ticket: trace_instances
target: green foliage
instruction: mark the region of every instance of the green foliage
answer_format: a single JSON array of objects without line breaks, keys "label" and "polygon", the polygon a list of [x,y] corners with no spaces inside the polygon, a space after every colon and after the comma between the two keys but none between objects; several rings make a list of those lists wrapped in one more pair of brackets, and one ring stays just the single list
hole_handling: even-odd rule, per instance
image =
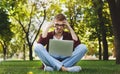
[{"label": "green foliage", "polygon": [[[9,16],[7,12],[4,8],[1,7],[0,10],[0,49],[1,47],[0,51],[4,53],[4,57],[8,52],[10,50],[7,50],[9,46],[10,40],[12,39],[13,33],[11,30],[11,22],[9,20]],[[1,6],[1,5],[0,4],[0,6]],[[4,51],[3,52],[3,50],[4,50]]]},{"label": "green foliage", "polygon": [[[0,38],[6,41],[11,39],[12,32],[10,30],[10,23],[8,17],[8,16],[5,10],[1,8],[0,11],[0,20],[1,18],[0,23]],[[9,37],[8,38],[8,36],[9,36]]]},{"label": "green foliage", "polygon": [[[36,27],[38,23],[35,19],[40,20],[43,18],[44,14],[44,9],[46,9],[46,21],[48,21],[48,22],[52,20],[56,14],[61,13],[66,14],[64,15],[68,18],[67,19],[81,40],[81,42],[87,45],[89,50],[88,53],[89,54],[98,54],[98,36],[102,37],[101,36],[101,30],[102,30],[99,25],[100,21],[99,23],[97,12],[99,11],[97,11],[101,6],[98,2],[97,0],[47,0],[45,3],[44,0],[35,0],[35,4],[34,1],[33,2],[29,2],[33,0],[4,0],[0,1],[0,8],[5,8],[1,11],[2,13],[2,17],[1,15],[0,18],[0,24],[1,22],[2,24],[4,19],[7,19],[8,21],[3,23],[6,23],[5,25],[1,24],[0,25],[0,34],[4,34],[4,36],[5,37],[8,39],[8,37],[12,38],[12,40],[10,46],[12,47],[10,47],[13,51],[14,54],[18,50],[22,51],[22,45],[27,43],[25,39],[26,36],[21,27],[19,22],[20,20],[22,25],[23,24],[25,31],[29,31],[28,36],[29,35],[32,35],[28,38],[35,36],[33,35],[36,34],[37,30]],[[111,22],[110,14],[108,5],[104,0],[103,2],[103,10],[102,8],[104,18],[103,19],[105,24],[105,28],[107,36],[108,44],[109,42],[109,46],[110,52],[113,48],[113,36]],[[28,30],[28,24],[31,23],[31,27],[30,30]],[[12,34],[9,32],[11,31],[15,34],[14,37],[11,37]],[[5,16],[9,14],[10,21],[9,21],[8,16]],[[29,40],[32,41],[33,39]],[[5,14],[3,14],[3,13],[7,13]],[[7,30],[2,30],[5,29]],[[0,35],[1,36],[3,36],[3,35]],[[95,2],[95,6],[94,4]],[[38,3],[38,7],[37,5]],[[10,24],[12,25],[9,25]],[[9,28],[11,29],[8,29]]]},{"label": "green foliage", "polygon": [[46,20],[49,21],[53,20],[53,19],[56,14],[63,12],[62,11],[62,9],[59,3],[60,2],[56,2],[52,1],[53,2],[49,4],[51,5],[47,8],[49,9],[46,9],[46,15],[47,13]]},{"label": "green foliage", "polygon": [[9,21],[7,12],[2,8],[0,10],[0,20],[1,18],[0,23],[0,39],[4,41],[10,41],[13,34],[10,29],[10,25],[11,23]]}]

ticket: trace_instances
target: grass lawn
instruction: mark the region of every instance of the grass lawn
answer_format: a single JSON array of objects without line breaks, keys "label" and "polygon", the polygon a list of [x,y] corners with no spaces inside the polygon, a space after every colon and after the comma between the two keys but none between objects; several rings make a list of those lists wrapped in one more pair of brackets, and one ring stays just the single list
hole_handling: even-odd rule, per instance
[{"label": "grass lawn", "polygon": [[116,61],[101,61],[91,60],[93,61],[89,60],[83,60],[79,62],[76,64],[82,67],[82,71],[81,71],[78,73],[62,72],[58,71],[48,72],[44,72],[43,70],[37,69],[40,67],[41,63],[40,61],[6,61],[0,62],[0,74],[120,74],[120,65],[116,65],[115,62]]}]

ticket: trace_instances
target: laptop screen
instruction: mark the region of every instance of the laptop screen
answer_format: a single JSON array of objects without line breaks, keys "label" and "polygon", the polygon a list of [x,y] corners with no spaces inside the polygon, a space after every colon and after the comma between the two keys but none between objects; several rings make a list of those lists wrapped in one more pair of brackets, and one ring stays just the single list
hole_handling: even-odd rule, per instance
[{"label": "laptop screen", "polygon": [[50,39],[49,44],[49,51],[50,55],[54,55],[63,56],[71,56],[72,55],[73,47],[73,41],[71,40],[60,40]]}]

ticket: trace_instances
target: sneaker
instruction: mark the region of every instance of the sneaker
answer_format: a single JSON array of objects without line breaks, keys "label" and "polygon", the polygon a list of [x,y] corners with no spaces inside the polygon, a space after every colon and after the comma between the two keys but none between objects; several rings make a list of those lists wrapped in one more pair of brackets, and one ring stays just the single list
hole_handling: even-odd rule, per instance
[{"label": "sneaker", "polygon": [[49,66],[45,66],[44,69],[44,71],[53,71],[54,69],[53,68]]},{"label": "sneaker", "polygon": [[74,66],[72,67],[68,67],[67,70],[69,72],[78,72],[83,69],[79,66]]}]

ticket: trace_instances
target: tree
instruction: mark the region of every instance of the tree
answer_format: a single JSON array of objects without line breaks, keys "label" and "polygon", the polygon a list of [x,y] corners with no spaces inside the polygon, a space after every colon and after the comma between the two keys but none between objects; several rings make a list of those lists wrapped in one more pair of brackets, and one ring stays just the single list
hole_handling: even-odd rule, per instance
[{"label": "tree", "polygon": [[[101,38],[102,36],[101,40],[102,38],[103,48],[103,60],[108,60],[108,46],[106,38],[107,34],[106,36],[106,29],[104,20],[103,11],[103,1],[101,0],[96,0],[98,1],[93,1],[94,7],[96,10],[96,12],[98,16],[99,24],[98,22],[100,30],[99,32],[101,33]],[[99,2],[99,6],[98,4]],[[99,39],[99,38],[98,37],[98,39]]]},{"label": "tree", "polygon": [[14,34],[14,37],[12,37],[12,42],[11,40],[10,46],[12,50],[13,51],[9,53],[11,53],[11,56],[17,54],[19,54],[19,52],[23,53],[23,59],[26,60],[26,54],[27,56],[26,52],[29,51],[28,48],[27,43],[25,39],[25,35],[24,32],[23,32],[21,27],[19,26],[21,25],[18,25],[16,26],[15,22],[12,21],[12,25],[11,29]]},{"label": "tree", "polygon": [[2,46],[3,50],[4,60],[6,60],[8,50],[7,49],[9,42],[10,41],[13,34],[11,30],[10,29],[10,25],[11,23],[9,21],[8,15],[6,11],[2,8],[0,8],[0,43]]},{"label": "tree", "polygon": [[116,64],[120,64],[120,0],[107,0],[107,2],[108,2],[111,15],[112,23],[113,27],[114,39],[115,43],[116,55]]},{"label": "tree", "polygon": [[[45,20],[46,15],[46,11],[44,5],[44,3],[40,2],[41,7],[40,5],[39,9],[42,9],[38,11],[36,3],[31,1],[26,1],[22,0],[24,1],[14,1],[15,5],[16,4],[13,8],[15,10],[11,10],[10,12],[12,20],[13,20],[15,19],[22,28],[23,33],[24,31],[26,42],[27,40],[27,44],[29,47],[29,59],[32,60],[33,60],[32,52],[32,48],[33,44],[37,37],[40,31],[40,29]],[[37,28],[36,30],[36,26],[38,26]]]}]

